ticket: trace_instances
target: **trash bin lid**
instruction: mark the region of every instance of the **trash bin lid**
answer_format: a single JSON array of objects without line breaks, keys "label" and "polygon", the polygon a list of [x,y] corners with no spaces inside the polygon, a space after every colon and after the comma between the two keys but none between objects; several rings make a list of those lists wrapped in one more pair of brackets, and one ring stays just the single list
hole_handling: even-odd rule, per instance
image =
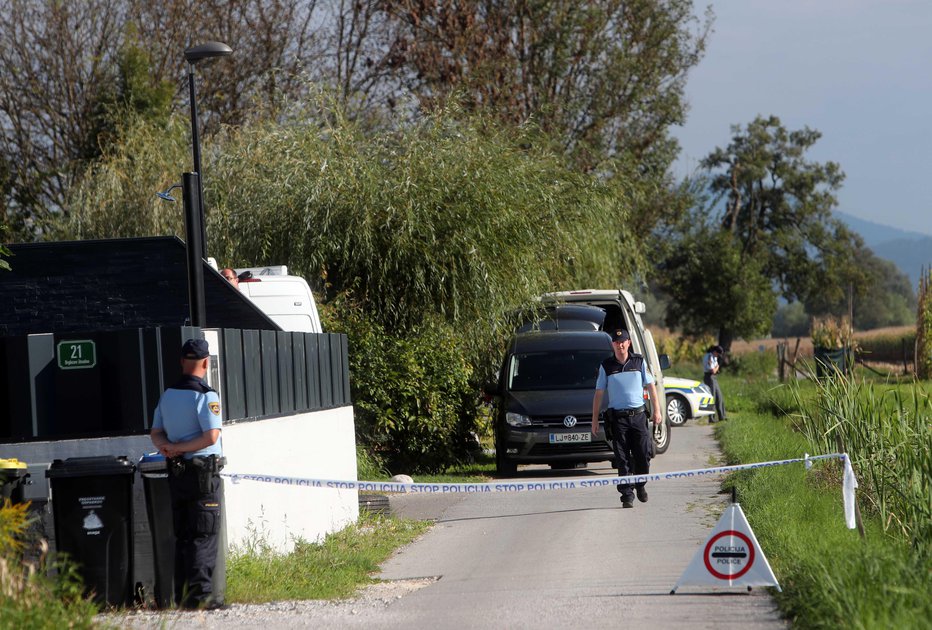
[{"label": "trash bin lid", "polygon": [[59,478],[118,475],[135,473],[135,465],[128,460],[126,456],[93,456],[91,457],[74,457],[63,460],[57,459],[53,461],[46,473],[46,478]]},{"label": "trash bin lid", "polygon": [[165,456],[157,452],[152,453],[147,453],[140,458],[138,465],[138,469],[141,473],[150,472],[164,472],[167,468],[167,462]]},{"label": "trash bin lid", "polygon": [[16,480],[23,477],[28,476],[27,467],[27,463],[15,459],[0,459],[0,486],[5,480],[11,483]]}]

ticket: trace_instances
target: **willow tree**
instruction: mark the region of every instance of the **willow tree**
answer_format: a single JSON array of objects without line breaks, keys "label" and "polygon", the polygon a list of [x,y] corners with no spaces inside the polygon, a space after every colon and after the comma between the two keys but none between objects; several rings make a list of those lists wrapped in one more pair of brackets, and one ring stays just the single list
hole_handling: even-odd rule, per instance
[{"label": "willow tree", "polygon": [[[258,122],[228,129],[203,146],[209,253],[228,265],[284,264],[315,282],[324,301],[349,290],[372,318],[394,329],[410,329],[429,312],[459,326],[491,321],[542,292],[580,285],[611,286],[647,269],[629,224],[626,191],[570,168],[549,139],[530,125],[512,129],[487,118],[445,110],[387,133],[372,134],[344,116],[339,107],[319,103],[296,111],[284,122]],[[68,197],[68,219],[57,226],[56,236],[63,238],[98,238],[183,233],[181,208],[158,200],[154,193],[177,181],[189,164],[182,118],[174,118],[165,126],[140,121],[125,132],[122,141],[102,158]]]},{"label": "willow tree", "polygon": [[[298,114],[293,123],[258,125],[231,131],[224,141],[224,154],[212,167],[212,235],[220,238],[221,253],[227,260],[266,263],[286,261],[299,272],[319,279],[326,299],[350,290],[374,319],[392,328],[411,329],[429,312],[459,326],[484,325],[543,291],[579,285],[610,286],[644,268],[641,257],[623,255],[622,244],[631,241],[625,197],[599,179],[573,171],[552,148],[552,143],[531,127],[510,128],[483,117],[445,110],[389,133],[370,135],[344,116]],[[324,126],[308,120],[330,120]]]}]

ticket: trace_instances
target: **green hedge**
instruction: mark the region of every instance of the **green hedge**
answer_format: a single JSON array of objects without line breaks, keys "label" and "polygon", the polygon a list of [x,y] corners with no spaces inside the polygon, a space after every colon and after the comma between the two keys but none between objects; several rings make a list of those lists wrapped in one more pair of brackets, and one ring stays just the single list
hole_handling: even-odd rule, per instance
[{"label": "green hedge", "polygon": [[474,429],[480,395],[471,382],[474,370],[466,358],[463,338],[456,334],[456,328],[441,321],[427,319],[418,329],[404,333],[390,332],[381,325],[370,320],[345,297],[330,303],[324,310],[327,330],[347,333],[349,342],[350,376],[355,413],[357,438],[392,474],[436,473],[467,459],[468,436]]}]

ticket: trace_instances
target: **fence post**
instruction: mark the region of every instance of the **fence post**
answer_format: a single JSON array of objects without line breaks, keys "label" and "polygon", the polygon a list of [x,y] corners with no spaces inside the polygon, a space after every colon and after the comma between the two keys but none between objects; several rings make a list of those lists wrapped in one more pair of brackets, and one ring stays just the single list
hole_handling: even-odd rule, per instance
[{"label": "fence post", "polygon": [[776,347],[778,363],[778,376],[780,384],[785,382],[785,368],[786,342],[778,342]]}]

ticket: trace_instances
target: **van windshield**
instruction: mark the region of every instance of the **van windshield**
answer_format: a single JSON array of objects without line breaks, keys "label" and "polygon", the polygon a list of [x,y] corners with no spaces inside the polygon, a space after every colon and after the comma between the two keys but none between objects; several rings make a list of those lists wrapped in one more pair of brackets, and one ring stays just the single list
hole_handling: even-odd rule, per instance
[{"label": "van windshield", "polygon": [[585,389],[594,389],[600,364],[610,353],[604,350],[555,350],[549,351],[516,354],[511,357],[509,368],[507,386],[510,391],[527,391]]}]

